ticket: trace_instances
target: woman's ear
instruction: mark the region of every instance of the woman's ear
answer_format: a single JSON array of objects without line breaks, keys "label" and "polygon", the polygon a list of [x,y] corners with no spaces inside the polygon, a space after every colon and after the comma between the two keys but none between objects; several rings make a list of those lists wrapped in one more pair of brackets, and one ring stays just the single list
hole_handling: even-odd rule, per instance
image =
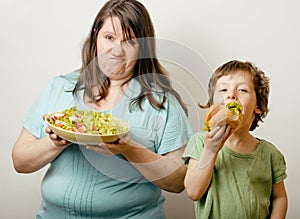
[{"label": "woman's ear", "polygon": [[254,114],[261,114],[262,112],[262,111],[257,105],[254,112],[256,113]]}]

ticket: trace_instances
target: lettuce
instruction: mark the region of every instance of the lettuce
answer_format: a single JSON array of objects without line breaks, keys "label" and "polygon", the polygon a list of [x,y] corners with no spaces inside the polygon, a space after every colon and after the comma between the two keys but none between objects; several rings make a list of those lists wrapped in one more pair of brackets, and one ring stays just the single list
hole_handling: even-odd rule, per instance
[{"label": "lettuce", "polygon": [[126,128],[122,126],[118,120],[114,118],[111,114],[98,112],[97,111],[79,110],[75,107],[70,108],[65,110],[61,112],[52,113],[47,118],[49,123],[60,128],[71,131],[92,134],[97,134],[104,135],[117,134],[125,132]]}]

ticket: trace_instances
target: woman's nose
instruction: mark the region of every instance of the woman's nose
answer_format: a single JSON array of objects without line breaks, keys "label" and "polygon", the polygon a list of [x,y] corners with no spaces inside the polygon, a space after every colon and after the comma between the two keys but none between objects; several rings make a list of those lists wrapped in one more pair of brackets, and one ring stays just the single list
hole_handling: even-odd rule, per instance
[{"label": "woman's nose", "polygon": [[116,43],[112,49],[112,51],[113,55],[118,56],[120,56],[124,54],[124,51],[123,46],[121,41],[120,41]]}]

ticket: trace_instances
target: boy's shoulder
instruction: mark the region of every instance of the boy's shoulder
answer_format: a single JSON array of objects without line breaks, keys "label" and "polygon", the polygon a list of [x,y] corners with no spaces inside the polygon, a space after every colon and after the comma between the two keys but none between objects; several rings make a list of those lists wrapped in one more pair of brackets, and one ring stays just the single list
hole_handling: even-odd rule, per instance
[{"label": "boy's shoulder", "polygon": [[198,141],[201,140],[199,141],[204,141],[206,133],[203,131],[197,131],[199,132],[195,132],[192,136],[191,135],[190,142]]},{"label": "boy's shoulder", "polygon": [[259,144],[261,148],[261,150],[262,150],[269,153],[274,154],[281,154],[280,150],[271,142],[265,139],[256,138],[259,140]]},{"label": "boy's shoulder", "polygon": [[276,146],[268,140],[261,138],[256,138],[259,142],[259,144],[265,147],[269,147],[271,149],[276,149]]}]

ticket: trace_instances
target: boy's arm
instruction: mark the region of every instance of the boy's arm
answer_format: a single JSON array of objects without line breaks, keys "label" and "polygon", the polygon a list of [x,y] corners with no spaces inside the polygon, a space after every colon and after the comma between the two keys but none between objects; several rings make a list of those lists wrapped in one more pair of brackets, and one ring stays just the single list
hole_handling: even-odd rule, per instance
[{"label": "boy's arm", "polygon": [[205,148],[204,149],[199,160],[197,160],[190,158],[186,175],[184,183],[188,197],[194,201],[196,201],[200,199],[206,191],[210,183],[216,158],[217,158],[217,153],[214,155],[209,155],[213,158],[210,160],[208,160],[207,164],[202,167],[200,167],[200,163],[204,160],[206,160],[205,156],[207,156],[207,152]]},{"label": "boy's arm", "polygon": [[282,182],[277,183],[272,185],[272,192],[270,202],[270,219],[284,219],[286,216],[287,208],[288,204],[288,200],[284,184],[283,180]]},{"label": "boy's arm", "polygon": [[210,183],[213,172],[215,162],[217,158],[217,154],[224,144],[224,143],[231,133],[231,126],[223,126],[221,127],[217,127],[212,130],[206,134],[204,146],[203,150],[200,156],[199,160],[194,159],[190,158],[184,183],[189,198],[195,201],[200,199],[206,191]]}]

